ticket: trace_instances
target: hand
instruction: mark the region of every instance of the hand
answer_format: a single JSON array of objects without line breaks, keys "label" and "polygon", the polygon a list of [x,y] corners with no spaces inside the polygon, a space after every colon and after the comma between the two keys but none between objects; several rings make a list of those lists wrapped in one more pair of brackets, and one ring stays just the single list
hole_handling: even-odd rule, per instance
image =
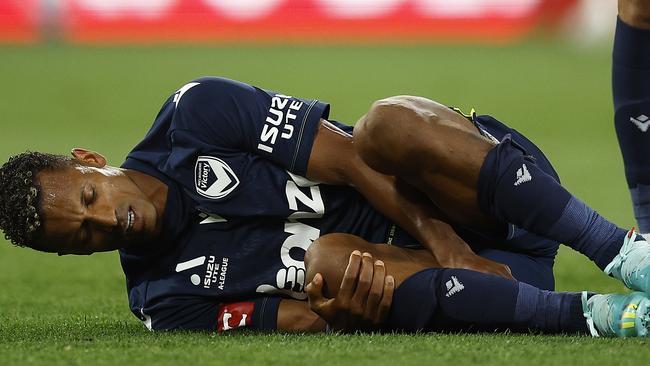
[{"label": "hand", "polygon": [[320,273],[316,274],[306,288],[311,310],[317,314],[329,324],[332,330],[339,331],[369,331],[378,330],[388,317],[394,289],[394,277],[386,276],[384,263],[380,260],[374,261],[370,253],[361,253],[355,250],[351,253],[349,261],[338,292],[335,298],[325,298],[323,294],[324,279]]},{"label": "hand", "polygon": [[492,274],[510,279],[514,279],[510,269],[507,265],[503,264],[479,256],[471,252],[453,256],[444,261],[440,261],[440,263],[443,267],[450,268],[458,268],[467,269],[489,274]]}]

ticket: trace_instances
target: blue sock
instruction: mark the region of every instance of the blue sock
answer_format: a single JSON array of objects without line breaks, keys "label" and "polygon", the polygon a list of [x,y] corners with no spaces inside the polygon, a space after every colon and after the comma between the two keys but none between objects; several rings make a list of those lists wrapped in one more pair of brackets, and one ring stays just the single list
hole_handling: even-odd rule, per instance
[{"label": "blue sock", "polygon": [[529,285],[500,277],[462,269],[428,269],[417,273],[407,279],[396,289],[388,322],[389,328],[411,331],[425,330],[434,331],[491,331],[508,329],[521,332],[532,330],[540,331],[545,333],[576,332],[588,333],[579,293],[563,293],[541,290]]},{"label": "blue sock", "polygon": [[534,157],[527,155],[525,150],[511,139],[510,135],[506,135],[502,142],[492,149],[487,155],[480,172],[477,190],[479,206],[481,210],[503,221],[508,222],[533,233],[563,243],[584,254],[596,263],[603,270],[619,252],[627,231],[608,221],[571,194],[552,177],[537,166]]},{"label": "blue sock", "polygon": [[643,30],[631,27],[618,19],[613,54],[612,84],[615,113],[615,126],[624,162],[626,178],[631,195],[636,219],[641,233],[650,233],[650,134],[648,130],[650,126],[650,30]]}]

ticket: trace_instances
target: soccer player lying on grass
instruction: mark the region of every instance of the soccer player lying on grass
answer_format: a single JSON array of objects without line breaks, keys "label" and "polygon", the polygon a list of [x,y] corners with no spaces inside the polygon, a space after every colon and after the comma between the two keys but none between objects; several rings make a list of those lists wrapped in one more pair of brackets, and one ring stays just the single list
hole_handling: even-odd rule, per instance
[{"label": "soccer player lying on grass", "polygon": [[[524,326],[547,331],[580,330],[577,326],[548,326],[527,321],[522,311],[552,313],[561,318],[576,312],[578,301],[574,295],[540,292],[554,289],[552,266],[560,241],[589,257],[606,272],[639,293],[617,297],[593,297],[584,300],[586,317],[595,321],[594,334],[641,335],[647,334],[648,298],[640,292],[650,293],[650,245],[640,236],[613,225],[565,190],[543,152],[522,135],[489,116],[464,116],[431,100],[415,97],[394,97],[376,102],[353,128],[328,120],[329,106],[320,102],[273,93],[231,80],[207,77],[188,83],[167,99],[145,139],[133,149],[120,169],[108,166],[101,154],[74,148],[73,158],[39,153],[24,153],[13,158],[0,169],[0,226],[13,244],[61,254],[85,254],[119,249],[132,312],[151,329],[207,329],[226,330],[236,327],[305,331],[324,329],[324,321],[311,311],[306,301],[304,255],[314,240],[328,233],[349,233],[370,242],[417,248],[442,268],[421,272],[400,284],[394,303],[402,304],[399,294],[420,286],[422,277],[435,288],[441,280],[451,281],[449,299],[475,296],[484,302],[499,301],[488,294],[478,296],[469,288],[503,287],[523,305],[503,318],[505,326]],[[312,305],[332,326],[353,329],[358,325],[346,322],[356,312],[335,301],[322,303],[314,289]],[[385,302],[364,301],[374,320],[382,320],[390,295]],[[547,297],[552,305],[546,311],[536,308],[535,296]],[[372,275],[391,292],[395,284],[379,273]],[[474,323],[460,310],[448,321]],[[501,321],[500,314],[486,313],[492,326]],[[364,298],[363,286],[358,286],[357,298]],[[530,288],[508,279],[512,276]],[[312,269],[328,273],[316,265]],[[634,316],[634,321],[619,321]]]}]

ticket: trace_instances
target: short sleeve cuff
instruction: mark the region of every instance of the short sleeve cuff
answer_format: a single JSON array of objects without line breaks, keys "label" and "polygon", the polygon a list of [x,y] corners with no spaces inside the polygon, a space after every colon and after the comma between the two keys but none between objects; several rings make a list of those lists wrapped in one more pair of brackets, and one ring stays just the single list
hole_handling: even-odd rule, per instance
[{"label": "short sleeve cuff", "polygon": [[307,111],[302,120],[299,127],[299,134],[292,160],[290,167],[290,171],[301,176],[305,176],[307,171],[307,166],[315,138],[316,132],[321,118],[327,119],[329,115],[329,104],[314,100],[309,106]]}]

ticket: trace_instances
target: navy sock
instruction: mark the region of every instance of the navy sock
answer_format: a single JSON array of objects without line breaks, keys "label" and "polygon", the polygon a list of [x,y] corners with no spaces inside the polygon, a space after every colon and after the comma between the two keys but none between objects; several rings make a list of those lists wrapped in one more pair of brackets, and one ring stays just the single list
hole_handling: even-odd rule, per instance
[{"label": "navy sock", "polygon": [[427,269],[410,277],[399,286],[394,295],[391,311],[388,322],[390,328],[412,331],[424,330],[445,331],[491,331],[508,329],[522,332],[534,330],[546,333],[573,332],[589,333],[583,315],[580,293],[563,293],[541,290],[529,285],[500,277],[462,269]]},{"label": "navy sock", "polygon": [[527,154],[523,148],[506,135],[502,142],[490,151],[487,155],[480,172],[477,190],[479,206],[484,212],[531,232],[565,244],[589,257],[602,269],[614,258],[621,248],[626,231],[608,221],[571,194],[552,177],[537,166],[533,157]]},{"label": "navy sock", "polygon": [[612,85],[615,113],[615,127],[624,162],[626,178],[631,195],[636,219],[641,233],[650,233],[650,134],[648,130],[650,126],[650,30],[645,30],[634,28],[624,23],[618,19],[613,54]]},{"label": "navy sock", "polygon": [[583,313],[581,293],[563,292],[557,292],[542,290],[536,288],[523,282],[519,282],[518,287],[519,290],[517,300],[515,319],[516,323],[528,324],[531,328],[550,333],[564,332],[569,333],[577,332],[584,333],[589,332]]}]

